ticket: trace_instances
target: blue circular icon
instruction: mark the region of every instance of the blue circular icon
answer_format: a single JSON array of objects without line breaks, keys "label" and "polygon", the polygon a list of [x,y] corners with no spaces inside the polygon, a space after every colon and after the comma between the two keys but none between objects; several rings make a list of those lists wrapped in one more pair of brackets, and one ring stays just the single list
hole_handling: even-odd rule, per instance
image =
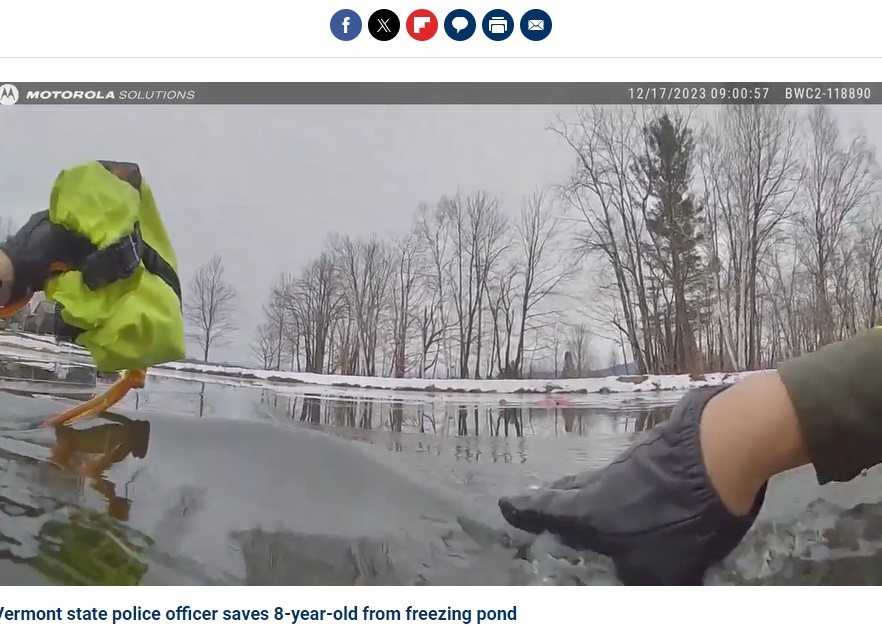
[{"label": "blue circular icon", "polygon": [[537,9],[533,9],[525,13],[521,19],[520,24],[520,28],[525,38],[532,41],[541,41],[551,33],[552,23],[550,16],[544,11]]},{"label": "blue circular icon", "polygon": [[484,16],[482,23],[482,28],[486,36],[493,41],[501,41],[507,39],[511,34],[514,27],[514,21],[511,15],[507,12],[501,9],[497,9],[489,12]]},{"label": "blue circular icon", "polygon": [[362,22],[360,17],[355,11],[347,9],[343,9],[336,12],[332,17],[330,23],[330,28],[333,35],[338,39],[344,41],[349,41],[354,39],[360,34],[362,27]]},{"label": "blue circular icon", "polygon": [[444,28],[448,36],[455,41],[464,41],[470,38],[474,34],[477,24],[475,19],[471,13],[462,9],[458,9],[450,12],[447,16],[444,23]]}]

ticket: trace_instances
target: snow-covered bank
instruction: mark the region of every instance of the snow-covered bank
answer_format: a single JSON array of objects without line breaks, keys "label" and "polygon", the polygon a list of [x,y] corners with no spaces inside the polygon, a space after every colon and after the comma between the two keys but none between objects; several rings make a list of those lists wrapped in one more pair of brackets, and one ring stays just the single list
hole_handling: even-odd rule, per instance
[{"label": "snow-covered bank", "polygon": [[732,382],[752,373],[714,373],[697,376],[683,375],[657,375],[623,376],[588,379],[556,379],[484,380],[390,378],[316,374],[270,371],[186,363],[169,363],[158,368],[184,372],[304,385],[398,391],[431,392],[453,392],[475,394],[592,394],[639,393],[686,390]]},{"label": "snow-covered bank", "polygon": [[293,397],[302,396],[342,402],[355,400],[423,405],[428,403],[523,407],[572,408],[598,407],[608,409],[620,406],[637,407],[669,406],[676,403],[686,391],[682,390],[604,394],[549,394],[545,393],[511,394],[496,392],[471,393],[467,392],[410,390],[334,386],[321,384],[300,384],[292,382],[275,382],[262,379],[248,379],[186,371],[156,368],[150,370],[148,378],[169,379],[193,385],[203,384],[266,390],[273,393]]},{"label": "snow-covered bank", "polygon": [[[221,378],[228,378],[260,384],[266,382],[295,386],[326,387],[401,392],[511,395],[516,394],[625,394],[679,391],[733,382],[752,373],[713,373],[696,376],[686,375],[652,375],[620,376],[586,379],[555,379],[483,380],[392,378],[316,374],[239,368],[182,362],[171,362],[150,370],[160,376],[163,371],[183,378],[184,373]],[[56,344],[51,338],[26,334],[0,333],[0,346],[46,352],[81,358],[89,356],[82,348],[67,344]]]},{"label": "snow-covered bank", "polygon": [[5,331],[0,331],[0,346],[21,348],[64,355],[72,355],[89,358],[89,353],[83,348],[73,344],[63,343],[58,343],[50,336],[46,336],[27,333],[21,333]]}]

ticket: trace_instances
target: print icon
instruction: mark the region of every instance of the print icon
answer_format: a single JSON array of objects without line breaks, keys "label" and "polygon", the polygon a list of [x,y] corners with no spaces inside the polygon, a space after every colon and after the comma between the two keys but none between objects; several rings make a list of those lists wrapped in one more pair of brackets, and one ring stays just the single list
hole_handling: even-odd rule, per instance
[{"label": "print icon", "polygon": [[485,16],[482,23],[482,27],[485,35],[490,39],[494,41],[501,41],[506,39],[510,36],[514,26],[514,21],[509,13],[500,9],[488,12]]},{"label": "print icon", "polygon": [[408,17],[406,23],[406,27],[409,34],[412,38],[418,41],[426,41],[430,39],[437,33],[438,27],[438,22],[436,17],[431,11],[424,9],[419,9],[412,12]]},{"label": "print icon", "polygon": [[491,33],[498,34],[502,34],[506,33],[507,29],[507,23],[503,17],[492,17],[489,21],[489,29]]},{"label": "print icon", "polygon": [[535,9],[525,12],[520,21],[520,26],[522,33],[526,39],[533,41],[540,41],[546,38],[550,34],[552,24],[550,16],[544,11]]},{"label": "print icon", "polygon": [[400,30],[400,21],[397,15],[392,11],[388,9],[379,9],[372,14],[368,21],[368,30],[373,37],[380,41],[388,41],[394,38]]},{"label": "print icon", "polygon": [[342,41],[349,41],[354,39],[360,34],[362,27],[361,17],[355,11],[347,9],[343,9],[336,12],[331,19],[330,26],[332,34],[338,39]]},{"label": "print icon", "polygon": [[0,106],[14,105],[19,100],[19,90],[14,84],[3,84],[0,88]]},{"label": "print icon", "polygon": [[471,13],[462,9],[458,9],[450,12],[445,19],[444,26],[447,36],[456,41],[464,41],[470,38],[474,34],[477,24],[475,19]]}]

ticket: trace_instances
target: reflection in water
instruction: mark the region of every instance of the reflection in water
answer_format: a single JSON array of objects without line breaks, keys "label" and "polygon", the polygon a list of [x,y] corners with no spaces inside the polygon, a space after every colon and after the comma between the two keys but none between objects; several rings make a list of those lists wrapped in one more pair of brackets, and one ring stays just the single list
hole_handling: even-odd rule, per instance
[{"label": "reflection in water", "polygon": [[107,413],[103,417],[111,422],[85,428],[62,425],[55,427],[55,442],[48,461],[63,469],[79,473],[108,503],[108,514],[113,518],[124,521],[128,520],[131,503],[129,499],[118,495],[116,486],[103,476],[111,465],[122,461],[131,455],[136,459],[144,459],[148,450],[150,434],[150,423],[143,420],[133,420],[121,415]]},{"label": "reflection in water", "polygon": [[[10,563],[29,566],[52,582],[73,585],[136,585],[150,568],[144,552],[153,546],[153,539],[126,525],[131,503],[104,474],[111,466],[130,457],[145,458],[150,431],[149,423],[107,414],[109,421],[82,428],[63,426],[55,428],[44,463],[24,438],[17,447],[7,443],[0,451],[0,457],[5,461],[5,476],[0,497],[0,519],[4,533],[0,537],[0,555]],[[71,477],[77,477],[106,502],[102,509],[85,506],[78,497],[70,500]],[[0,569],[0,580],[4,579],[8,566]]]},{"label": "reflection in water", "polygon": [[[670,416],[670,405],[625,407],[620,409],[555,405],[533,405],[521,406],[508,403],[493,404],[477,401],[471,404],[441,402],[433,400],[420,401],[380,400],[341,396],[326,397],[315,394],[288,396],[263,390],[257,402],[276,416],[287,416],[297,421],[338,428],[386,431],[393,433],[411,433],[465,436],[520,437],[527,435],[588,435],[599,430],[614,433],[636,433],[652,429]],[[205,383],[200,392],[200,416],[204,411]],[[608,422],[606,430],[598,422]]]},{"label": "reflection in water", "polygon": [[[449,402],[440,397],[397,399],[379,399],[332,391],[322,394],[312,391],[288,394],[270,389],[165,379],[154,376],[145,390],[139,390],[124,401],[121,406],[164,414],[169,411],[200,417],[233,417],[244,420],[269,420],[278,424],[297,424],[328,431],[347,439],[366,441],[394,453],[428,455],[457,462],[525,465],[533,459],[532,476],[550,478],[555,475],[605,463],[627,446],[637,432],[650,429],[668,418],[671,399],[653,402],[651,397],[627,404],[603,407],[577,405],[579,398],[532,397],[486,400],[478,395],[473,403]],[[564,450],[547,450],[551,442],[561,439],[571,440]],[[508,489],[520,489],[528,478],[518,479],[516,474]],[[458,481],[473,482],[474,477],[454,469]],[[580,464],[579,468],[560,467],[563,459]],[[503,478],[495,476],[489,485],[498,485]]]},{"label": "reflection in water", "polygon": [[38,533],[39,553],[30,561],[34,568],[56,583],[72,585],[137,585],[150,567],[141,554],[152,545],[152,540],[143,534],[118,524],[94,511],[81,509],[72,512],[67,520],[51,520],[43,525]]},{"label": "reflection in water", "polygon": [[66,363],[39,360],[29,361],[22,361],[0,358],[0,380],[5,380],[60,383],[87,387],[97,385],[97,371],[92,367]]}]

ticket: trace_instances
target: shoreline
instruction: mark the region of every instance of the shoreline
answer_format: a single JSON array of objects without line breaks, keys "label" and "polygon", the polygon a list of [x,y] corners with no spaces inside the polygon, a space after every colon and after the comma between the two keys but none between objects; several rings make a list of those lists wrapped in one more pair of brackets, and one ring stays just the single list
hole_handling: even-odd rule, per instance
[{"label": "shoreline", "polygon": [[[599,395],[682,391],[734,382],[757,371],[733,373],[710,373],[702,375],[627,375],[578,379],[487,379],[483,380],[395,378],[303,373],[220,366],[187,362],[170,362],[150,369],[160,377],[162,371],[192,374],[259,383],[266,382],[281,385],[320,387],[344,389],[433,394],[439,393],[529,395]],[[51,336],[41,336],[16,332],[2,331],[0,335],[0,346],[43,353],[89,359],[88,351],[74,345],[57,344]]]}]

